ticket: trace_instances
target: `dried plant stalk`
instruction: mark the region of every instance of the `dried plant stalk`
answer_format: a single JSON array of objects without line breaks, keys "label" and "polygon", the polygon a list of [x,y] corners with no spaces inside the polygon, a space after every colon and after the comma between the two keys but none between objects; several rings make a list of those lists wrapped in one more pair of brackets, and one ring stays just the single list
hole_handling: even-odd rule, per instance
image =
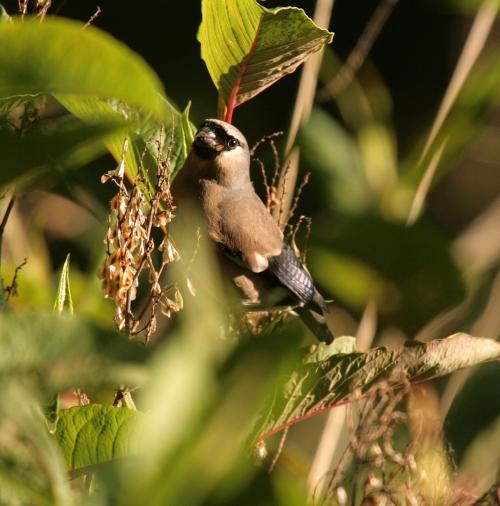
[{"label": "dried plant stalk", "polygon": [[[163,130],[158,145],[156,185],[149,188],[146,178],[139,175],[127,186],[125,161],[128,145],[125,140],[122,156],[122,161],[117,169],[102,176],[102,182],[113,181],[119,190],[111,202],[108,228],[105,239],[107,254],[103,265],[99,272],[106,298],[114,299],[115,305],[115,322],[120,330],[124,330],[132,334],[145,333],[145,342],[149,341],[157,326],[157,310],[169,318],[172,313],[182,310],[183,304],[182,296],[176,285],[161,286],[161,277],[166,265],[181,258],[169,235],[167,227],[174,217],[175,208],[169,186],[169,175],[172,139],[166,157],[162,157],[165,140],[165,135]],[[137,297],[140,277],[143,272],[147,272],[147,276],[143,276],[149,284],[148,302],[140,315],[135,314],[133,304]],[[159,229],[164,234],[160,243],[157,247],[153,234],[153,229]],[[142,328],[139,328],[141,319],[149,307],[149,315]],[[140,174],[145,172],[142,165]],[[154,259],[161,256],[160,261]]]}]

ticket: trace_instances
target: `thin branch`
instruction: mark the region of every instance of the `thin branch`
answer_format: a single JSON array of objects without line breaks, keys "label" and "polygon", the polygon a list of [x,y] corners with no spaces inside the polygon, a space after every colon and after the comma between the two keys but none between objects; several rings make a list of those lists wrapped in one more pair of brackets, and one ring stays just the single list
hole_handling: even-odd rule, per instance
[{"label": "thin branch", "polygon": [[6,293],[5,299],[6,303],[10,298],[11,296],[16,295],[17,295],[17,278],[19,271],[27,264],[27,260],[28,259],[24,258],[22,263],[16,267],[11,284],[8,286],[4,288],[4,293]]},{"label": "thin branch", "polygon": [[269,467],[268,472],[271,473],[274,469],[279,458],[283,451],[288,434],[289,428],[288,428],[283,431],[283,432],[279,445]]},{"label": "thin branch", "polygon": [[3,237],[6,225],[11,212],[15,202],[16,197],[14,193],[10,199],[0,225],[0,274],[1,272],[2,250],[3,241]]},{"label": "thin branch", "polygon": [[[340,442],[342,433],[346,422],[347,406],[341,406],[337,409],[333,409],[329,412],[314,458],[309,474],[307,482],[310,496],[318,495],[321,496],[327,484],[323,478],[327,475]],[[374,302],[370,302],[366,307],[358,327],[357,336],[357,343],[359,351],[367,351],[371,346],[375,336],[377,321],[377,317],[376,306]]]},{"label": "thin branch", "polygon": [[340,69],[332,80],[325,85],[317,94],[317,98],[318,102],[323,102],[337,97],[351,82],[365,61],[376,40],[398,1],[399,0],[382,0],[374,12],[345,63]]},{"label": "thin branch", "polygon": [[304,177],[295,194],[292,205],[287,218],[287,222],[289,222],[293,217],[298,207],[299,201],[303,191],[306,185],[308,184],[310,176],[310,172],[307,172]]},{"label": "thin branch", "polygon": [[447,143],[448,138],[446,138],[432,157],[420,181],[414,196],[409,213],[408,214],[406,225],[409,226],[413,225],[417,220],[421,213],[425,202],[426,197],[430,189],[438,166]]},{"label": "thin branch", "polygon": [[[281,216],[287,216],[292,202],[297,177],[300,155],[298,148],[292,150],[301,124],[307,121],[310,115],[314,101],[319,71],[322,59],[322,51],[311,56],[304,65],[300,81],[292,119],[285,149],[286,159],[282,167],[277,187],[277,199],[282,202],[282,206],[277,206],[273,211],[273,216],[283,230],[286,224],[281,222]],[[317,0],[313,20],[320,27],[328,28],[334,3],[334,0]]]},{"label": "thin branch", "polygon": [[39,17],[41,22],[43,21],[47,14],[52,4],[52,0],[38,0],[37,3],[37,7],[39,7],[39,11],[38,12],[37,17]]},{"label": "thin branch", "polygon": [[465,81],[484,46],[496,17],[500,2],[499,0],[485,0],[482,4],[476,15],[451,79],[440,106],[421,156],[420,163],[424,159],[437,136],[457,97]]},{"label": "thin branch", "polygon": [[86,23],[82,28],[83,29],[85,29],[92,25],[92,24],[95,20],[102,12],[102,11],[99,5],[98,5],[95,12],[94,13],[89,19]]},{"label": "thin branch", "polygon": [[316,495],[321,496],[326,486],[324,478],[329,471],[333,457],[340,441],[340,437],[345,424],[346,412],[346,405],[331,410],[328,414],[327,419],[320,438],[308,476],[307,481],[309,492],[311,498]]}]

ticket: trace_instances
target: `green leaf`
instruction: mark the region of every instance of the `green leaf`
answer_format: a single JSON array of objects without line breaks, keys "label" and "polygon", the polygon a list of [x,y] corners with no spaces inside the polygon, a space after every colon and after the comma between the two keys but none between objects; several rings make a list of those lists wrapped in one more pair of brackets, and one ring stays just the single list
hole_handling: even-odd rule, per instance
[{"label": "green leaf", "polygon": [[363,172],[362,160],[354,138],[332,117],[325,112],[318,108],[314,108],[308,122],[300,128],[298,139],[305,165],[316,175],[312,183],[318,186],[317,190],[323,201],[336,211],[352,214],[361,212],[368,207],[370,200],[370,195]]},{"label": "green leaf", "polygon": [[[94,125],[113,121],[120,122],[124,122],[124,128],[104,137],[103,142],[110,153],[117,162],[120,163],[123,155],[123,145],[127,137],[130,145],[134,146],[132,142],[131,135],[138,127],[138,123],[140,119],[139,114],[117,109],[112,102],[93,96],[86,96],[70,94],[56,93],[55,98],[59,102],[72,114],[88,125]],[[125,159],[127,170],[129,175],[137,175],[139,168],[139,162],[140,154],[137,150],[132,148],[126,152]]]},{"label": "green leaf", "polygon": [[12,19],[9,15],[4,7],[0,3],[0,23],[3,22],[11,22],[12,20]]},{"label": "green leaf", "polygon": [[49,432],[54,433],[59,419],[60,404],[59,393],[54,393],[49,397],[42,407],[46,419]]},{"label": "green leaf", "polygon": [[227,107],[226,120],[231,121],[233,109],[256,95],[284,76],[292,72],[311,54],[321,49],[332,40],[333,34],[316,26],[301,8],[291,7],[269,9],[260,5],[254,0],[202,0],[202,22],[199,29],[198,38],[201,44],[201,55],[206,64],[211,77],[219,92],[219,96]]},{"label": "green leaf", "polygon": [[116,459],[134,455],[139,453],[138,436],[141,430],[144,414],[135,410],[95,404],[85,406],[75,407],[60,411],[55,436],[63,455],[67,470],[74,471]]},{"label": "green leaf", "polygon": [[61,273],[55,302],[54,303],[54,311],[61,315],[64,311],[66,305],[67,307],[69,315],[73,315],[73,305],[70,288],[69,275],[70,255],[68,254],[64,263]]},{"label": "green leaf", "polygon": [[312,352],[304,359],[308,363],[314,363],[323,361],[333,356],[340,354],[352,354],[357,352],[356,338],[351,336],[339,336],[341,337],[336,337],[332,343],[328,344],[321,343],[315,346]]},{"label": "green leaf", "polygon": [[23,94],[46,93],[70,93],[117,99],[144,110],[162,121],[167,113],[163,99],[164,91],[160,80],[140,56],[109,35],[91,26],[82,31],[82,24],[62,18],[50,17],[41,23],[37,20],[0,24],[0,69],[0,97]]},{"label": "green leaf", "polygon": [[420,381],[448,374],[459,369],[500,358],[500,343],[491,339],[471,337],[465,334],[456,334],[444,339],[423,343],[412,342],[400,349],[392,350],[377,348],[365,353],[340,354],[318,363],[304,363],[293,371],[281,397],[273,400],[273,406],[264,425],[259,431],[264,438],[284,428],[332,407],[342,401],[354,401],[359,395],[369,392],[371,388],[383,380],[389,388],[396,388],[406,381]]}]

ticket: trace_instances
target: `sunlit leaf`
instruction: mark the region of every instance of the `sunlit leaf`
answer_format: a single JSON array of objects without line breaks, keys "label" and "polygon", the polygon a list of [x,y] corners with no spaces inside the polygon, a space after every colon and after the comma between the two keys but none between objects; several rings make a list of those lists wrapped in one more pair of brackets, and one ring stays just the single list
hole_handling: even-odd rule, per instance
[{"label": "sunlit leaf", "polygon": [[233,108],[250,99],[284,76],[292,72],[311,54],[319,50],[332,40],[333,34],[316,26],[301,8],[291,7],[269,9],[260,5],[254,0],[202,0],[202,21],[198,35],[201,45],[201,52],[212,79],[215,84],[224,103],[228,108],[226,119],[231,122]]},{"label": "sunlit leaf", "polygon": [[58,313],[58,314],[62,314],[67,306],[68,313],[71,315],[73,314],[73,305],[70,286],[69,275],[70,255],[68,254],[62,268],[55,302],[54,303],[54,311]]},{"label": "sunlit leaf", "polygon": [[46,93],[72,93],[118,99],[152,114],[159,119],[165,119],[166,109],[162,98],[164,90],[159,79],[142,58],[111,36],[94,27],[88,27],[82,31],[82,24],[65,18],[46,18],[42,24],[37,20],[0,24],[0,69],[0,97],[23,94]]},{"label": "sunlit leaf", "polygon": [[312,364],[308,363],[303,364],[294,370],[280,398],[275,400],[271,412],[266,418],[266,423],[259,430],[260,435],[265,437],[292,424],[321,412],[342,401],[354,400],[362,394],[366,393],[376,384],[384,380],[389,388],[396,388],[406,381],[420,381],[448,374],[456,370],[500,358],[500,343],[491,339],[471,337],[465,334],[456,334],[445,339],[422,343],[411,342],[405,347],[394,350],[383,348],[377,348],[365,353],[359,353],[335,355],[324,361]]}]

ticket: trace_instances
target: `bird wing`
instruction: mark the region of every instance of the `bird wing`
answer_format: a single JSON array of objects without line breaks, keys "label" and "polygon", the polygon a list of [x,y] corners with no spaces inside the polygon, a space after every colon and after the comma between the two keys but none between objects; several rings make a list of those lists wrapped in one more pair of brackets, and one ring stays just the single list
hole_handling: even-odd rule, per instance
[{"label": "bird wing", "polygon": [[208,185],[204,194],[205,198],[204,206],[209,226],[209,236],[237,261],[243,263],[244,267],[255,273],[269,272],[283,285],[287,288],[304,304],[314,303],[323,311],[327,306],[318,292],[310,275],[289,245],[283,242],[283,234],[277,224],[253,189],[244,191],[226,191],[215,185]]},{"label": "bird wing", "polygon": [[289,245],[284,243],[280,254],[269,259],[269,271],[273,273],[283,285],[287,287],[299,300],[307,304],[313,301],[318,293],[311,277],[304,267],[301,261]]},{"label": "bird wing", "polygon": [[212,237],[217,242],[241,258],[248,268],[253,272],[259,273],[267,269],[269,264],[269,258],[280,254],[283,243],[283,235],[277,224],[269,213],[260,199],[255,193],[243,195],[234,192],[233,195],[226,196],[220,203],[218,207],[219,214],[216,227],[211,227]]}]

